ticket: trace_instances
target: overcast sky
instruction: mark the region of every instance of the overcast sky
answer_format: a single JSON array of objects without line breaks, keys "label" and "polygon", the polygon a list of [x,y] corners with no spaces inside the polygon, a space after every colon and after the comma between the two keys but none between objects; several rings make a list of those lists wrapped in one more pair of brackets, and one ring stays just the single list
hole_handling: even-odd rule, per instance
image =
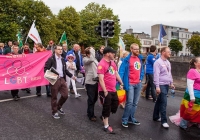
[{"label": "overcast sky", "polygon": [[159,24],[161,23],[166,25],[170,25],[189,29],[189,31],[200,31],[200,0],[92,0],[94,1],[88,0],[43,0],[46,5],[50,7],[50,8],[54,14],[58,14],[59,10],[64,8],[68,6],[71,6],[75,8],[77,12],[81,11],[87,5],[91,2],[94,2],[100,4],[105,4],[107,8],[113,9],[114,15],[118,15],[119,17],[122,30],[123,33],[127,29],[131,27],[134,32],[140,32],[151,33],[151,26],[155,24]]}]

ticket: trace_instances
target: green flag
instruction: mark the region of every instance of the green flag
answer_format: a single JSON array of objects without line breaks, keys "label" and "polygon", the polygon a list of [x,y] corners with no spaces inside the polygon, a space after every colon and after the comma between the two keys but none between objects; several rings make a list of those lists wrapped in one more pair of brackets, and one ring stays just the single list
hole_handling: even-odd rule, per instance
[{"label": "green flag", "polygon": [[23,45],[22,38],[20,33],[19,31],[17,35],[19,45],[20,49]]},{"label": "green flag", "polygon": [[61,37],[60,42],[59,40],[59,44],[67,44],[67,40],[66,33],[64,32]]}]

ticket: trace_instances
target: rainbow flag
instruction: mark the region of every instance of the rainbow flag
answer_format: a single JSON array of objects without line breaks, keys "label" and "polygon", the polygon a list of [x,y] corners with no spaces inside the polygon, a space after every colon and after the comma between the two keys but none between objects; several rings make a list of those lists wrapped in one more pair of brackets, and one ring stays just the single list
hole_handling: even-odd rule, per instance
[{"label": "rainbow flag", "polygon": [[119,104],[125,101],[126,101],[126,94],[125,90],[120,90],[120,85],[118,84],[117,83],[116,88],[119,101]]},{"label": "rainbow flag", "polygon": [[119,42],[118,43],[120,55],[120,59],[122,56],[123,51],[125,51],[125,45],[121,37],[119,37]]},{"label": "rainbow flag", "polygon": [[181,117],[186,120],[192,122],[196,123],[200,123],[200,90],[194,90],[195,100],[194,104],[191,110],[190,110],[188,105],[190,101],[190,97],[188,89],[186,89],[184,96],[181,103],[180,110],[180,117]]}]

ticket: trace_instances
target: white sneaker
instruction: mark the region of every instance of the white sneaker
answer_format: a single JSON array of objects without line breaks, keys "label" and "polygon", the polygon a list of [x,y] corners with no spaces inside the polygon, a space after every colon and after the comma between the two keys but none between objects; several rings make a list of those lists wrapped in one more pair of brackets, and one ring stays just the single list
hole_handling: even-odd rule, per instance
[{"label": "white sneaker", "polygon": [[75,95],[75,99],[76,98],[80,97],[77,95],[79,94]]},{"label": "white sneaker", "polygon": [[80,97],[82,96],[78,93],[76,94]]},{"label": "white sneaker", "polygon": [[165,128],[169,128],[169,125],[167,123],[163,123],[162,126]]},{"label": "white sneaker", "polygon": [[160,117],[157,121],[156,119],[157,122],[161,122],[161,118]]}]

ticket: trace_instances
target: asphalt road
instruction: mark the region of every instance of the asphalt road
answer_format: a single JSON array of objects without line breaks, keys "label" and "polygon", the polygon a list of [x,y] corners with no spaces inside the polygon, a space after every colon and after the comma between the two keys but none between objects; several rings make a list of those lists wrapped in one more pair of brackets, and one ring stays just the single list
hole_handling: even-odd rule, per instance
[{"label": "asphalt road", "polygon": [[[194,127],[191,128],[190,132],[186,132],[180,129],[168,120],[170,127],[168,130],[163,128],[159,122],[152,121],[152,115],[154,103],[141,97],[139,103],[135,116],[138,121],[142,124],[139,126],[131,125],[127,128],[123,128],[121,125],[121,117],[124,109],[118,108],[117,114],[112,114],[109,121],[116,133],[115,135],[107,134],[102,130],[103,125],[100,119],[98,118],[97,122],[93,122],[89,121],[86,115],[87,101],[87,97],[86,93],[84,89],[78,90],[78,92],[83,96],[75,100],[74,95],[71,95],[63,107],[66,114],[58,120],[52,119],[51,113],[50,98],[45,96],[45,87],[42,88],[44,95],[40,97],[35,97],[35,88],[31,88],[31,94],[27,94],[25,91],[20,91],[19,95],[22,97],[19,101],[13,101],[11,98],[10,91],[0,91],[0,109],[1,113],[0,118],[1,121],[0,126],[0,140],[123,140],[191,140],[200,140],[200,131],[198,128]],[[177,92],[176,96],[173,99],[170,95],[168,98],[167,114],[168,116],[176,114],[179,109],[181,98],[182,100],[182,92]],[[102,108],[96,102],[95,113],[96,116],[100,116]]]}]

